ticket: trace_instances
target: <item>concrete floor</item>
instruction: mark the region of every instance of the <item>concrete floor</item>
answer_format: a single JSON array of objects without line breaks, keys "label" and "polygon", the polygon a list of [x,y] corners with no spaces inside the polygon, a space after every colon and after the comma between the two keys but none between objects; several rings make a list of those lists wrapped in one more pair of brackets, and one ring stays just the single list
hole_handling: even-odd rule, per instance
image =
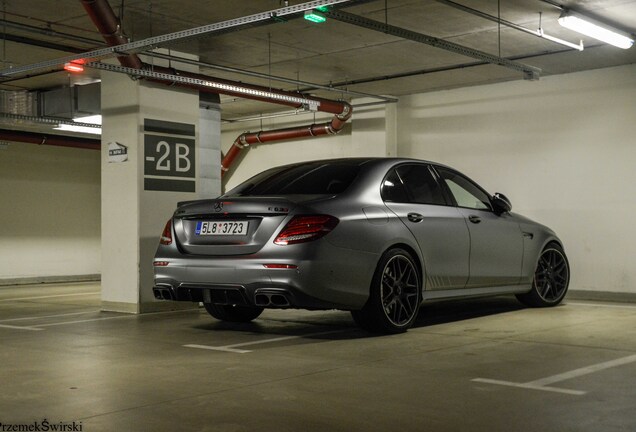
[{"label": "concrete floor", "polygon": [[636,431],[636,379],[636,305],[572,301],[553,309],[524,309],[511,297],[429,305],[423,308],[416,326],[404,335],[374,337],[355,328],[347,312],[267,311],[253,324],[230,325],[215,321],[202,310],[195,310],[134,316],[99,312],[99,284],[0,287],[0,424],[20,424],[74,422],[85,431],[467,431]]}]

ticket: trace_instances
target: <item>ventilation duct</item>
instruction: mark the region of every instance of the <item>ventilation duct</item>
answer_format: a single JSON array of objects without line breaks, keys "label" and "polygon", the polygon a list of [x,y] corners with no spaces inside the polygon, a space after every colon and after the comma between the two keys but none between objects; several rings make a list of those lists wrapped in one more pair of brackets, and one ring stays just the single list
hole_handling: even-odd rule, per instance
[{"label": "ventilation duct", "polygon": [[99,82],[85,85],[77,85],[70,87],[59,88],[40,92],[39,99],[40,106],[39,115],[46,117],[51,117],[70,118],[83,117],[91,115],[100,114],[101,110],[100,106],[101,86]]},{"label": "ventilation duct", "polygon": [[37,93],[26,91],[10,91],[0,90],[0,112],[3,113],[27,116],[35,116],[37,113]]}]

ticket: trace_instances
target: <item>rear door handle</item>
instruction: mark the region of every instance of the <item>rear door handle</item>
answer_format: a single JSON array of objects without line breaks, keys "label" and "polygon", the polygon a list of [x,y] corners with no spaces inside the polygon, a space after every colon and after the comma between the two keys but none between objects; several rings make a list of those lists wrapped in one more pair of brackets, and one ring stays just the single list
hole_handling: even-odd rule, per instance
[{"label": "rear door handle", "polygon": [[475,215],[470,215],[469,217],[469,221],[473,223],[477,224],[481,222],[481,218]]},{"label": "rear door handle", "polygon": [[408,213],[407,217],[409,221],[417,223],[422,221],[424,218],[421,214],[415,213],[411,212],[413,213]]}]

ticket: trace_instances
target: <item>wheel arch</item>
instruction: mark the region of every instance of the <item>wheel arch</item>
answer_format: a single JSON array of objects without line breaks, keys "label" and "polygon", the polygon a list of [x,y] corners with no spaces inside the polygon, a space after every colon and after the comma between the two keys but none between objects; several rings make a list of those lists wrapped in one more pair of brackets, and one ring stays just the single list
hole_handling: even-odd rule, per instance
[{"label": "wheel arch", "polygon": [[420,253],[417,250],[407,243],[399,242],[392,245],[386,248],[382,255],[391,249],[400,248],[405,250],[411,254],[415,260],[416,265],[418,270],[418,275],[421,281],[421,291],[424,292],[426,284],[426,278],[425,276],[426,272],[425,263],[424,263]]},{"label": "wheel arch", "polygon": [[563,243],[558,237],[554,236],[550,236],[545,238],[539,252],[540,253],[546,249],[550,244],[555,244],[560,247],[564,252],[565,250]]}]

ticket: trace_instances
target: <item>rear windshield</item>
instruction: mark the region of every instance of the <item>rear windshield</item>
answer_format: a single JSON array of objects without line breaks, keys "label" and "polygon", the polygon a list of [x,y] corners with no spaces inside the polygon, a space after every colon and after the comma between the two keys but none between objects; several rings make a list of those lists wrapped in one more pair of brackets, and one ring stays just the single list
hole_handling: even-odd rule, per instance
[{"label": "rear windshield", "polygon": [[266,171],[250,179],[228,192],[224,196],[256,196],[279,195],[338,194],[346,190],[357,176],[360,169],[360,162],[316,162],[306,164],[281,167]]}]

